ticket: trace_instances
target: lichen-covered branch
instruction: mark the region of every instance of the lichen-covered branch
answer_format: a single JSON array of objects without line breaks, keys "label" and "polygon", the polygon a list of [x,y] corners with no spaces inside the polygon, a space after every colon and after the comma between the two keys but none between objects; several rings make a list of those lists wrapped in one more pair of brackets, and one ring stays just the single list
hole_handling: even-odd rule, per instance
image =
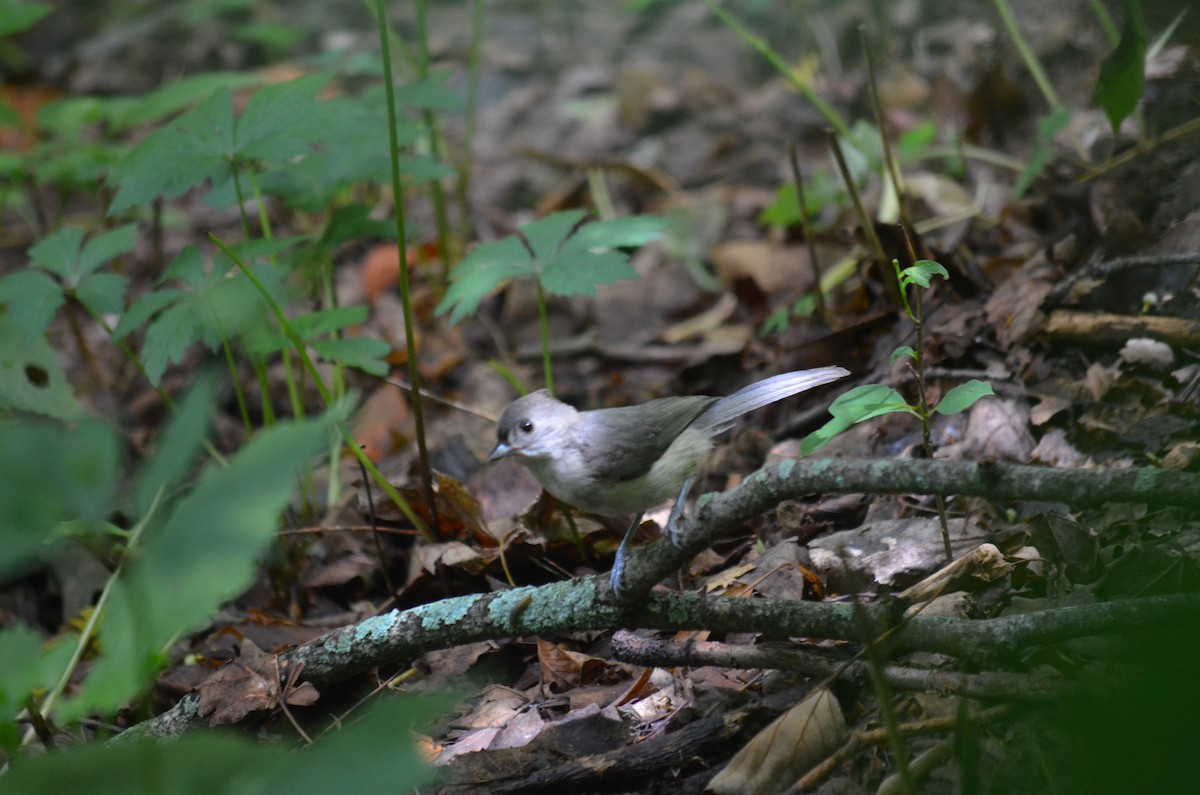
[{"label": "lichen-covered branch", "polygon": [[628,558],[621,595],[634,603],[656,583],[742,523],[787,500],[814,494],[839,493],[877,493],[975,496],[1000,501],[1034,500],[1066,503],[1078,507],[1107,503],[1148,503],[1158,506],[1200,507],[1200,475],[1152,468],[1124,469],[1061,469],[999,463],[950,461],[821,459],[786,462],[759,470],[729,492],[703,498],[695,515],[680,523],[682,550],[661,541],[638,550]]},{"label": "lichen-covered branch", "polygon": [[[1200,477],[1156,470],[1056,470],[1023,466],[931,461],[866,461],[826,460],[786,463],[759,471],[730,492],[702,501],[698,512],[681,526],[682,550],[664,539],[637,550],[628,560],[627,583],[643,593],[634,604],[616,605],[606,575],[490,593],[461,596],[375,617],[335,631],[278,655],[282,679],[299,668],[299,679],[323,687],[376,667],[400,667],[426,651],[464,643],[515,636],[544,636],[631,626],[669,630],[756,633],[768,638],[813,637],[863,641],[852,605],[759,599],[730,599],[693,593],[648,592],[653,584],[724,533],[782,501],[811,493],[856,492],[967,494],[1005,500],[1052,500],[1078,505],[1112,502],[1151,502],[1157,505],[1200,506]],[[1061,608],[986,620],[918,616],[900,624],[894,606],[882,603],[861,606],[867,625],[873,627],[894,649],[935,651],[977,661],[1007,659],[1030,646],[1074,638],[1178,623],[1187,633],[1200,629],[1200,595],[1179,595]],[[127,732],[134,736],[169,737],[202,722],[190,695],[172,710]]]}]

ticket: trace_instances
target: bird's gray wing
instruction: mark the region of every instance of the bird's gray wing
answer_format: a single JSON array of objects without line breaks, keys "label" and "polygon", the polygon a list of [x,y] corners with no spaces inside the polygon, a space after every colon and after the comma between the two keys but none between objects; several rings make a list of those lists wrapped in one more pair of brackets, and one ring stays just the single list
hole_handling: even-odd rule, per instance
[{"label": "bird's gray wing", "polygon": [[776,375],[751,384],[732,395],[720,399],[711,404],[707,411],[695,420],[697,428],[709,428],[714,435],[727,428],[734,419],[746,413],[807,390],[840,379],[850,373],[842,367],[831,366]]},{"label": "bird's gray wing", "polygon": [[589,464],[589,470],[594,478],[609,481],[628,481],[644,476],[678,436],[695,421],[698,416],[718,400],[714,396],[663,397],[637,406],[589,411],[581,414],[581,450]]}]

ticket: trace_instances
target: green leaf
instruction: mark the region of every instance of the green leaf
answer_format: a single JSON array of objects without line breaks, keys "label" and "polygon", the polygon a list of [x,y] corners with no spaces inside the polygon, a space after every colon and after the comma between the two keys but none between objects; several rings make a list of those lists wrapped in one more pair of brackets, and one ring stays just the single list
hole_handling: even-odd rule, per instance
[{"label": "green leaf", "polygon": [[42,637],[19,623],[0,632],[0,688],[0,744],[12,751],[19,747],[20,736],[15,723],[18,715],[25,707],[29,698],[37,691],[44,691],[52,688],[69,661],[73,650],[68,637],[44,652]]},{"label": "green leaf", "polygon": [[[53,350],[43,335],[31,335],[28,330],[16,327],[12,316],[6,312],[0,312],[0,410],[21,411],[67,420],[77,419],[82,413],[71,388]],[[36,451],[28,450],[28,454],[37,455]],[[51,477],[46,483],[55,482]]]},{"label": "green leaf", "polygon": [[[133,225],[127,225],[91,238],[85,245],[83,230],[73,227],[65,227],[45,238],[28,251],[33,266],[58,276],[62,282],[61,289],[72,295],[91,310],[99,314],[119,312],[123,307],[126,282],[124,277],[114,273],[98,274],[97,270],[115,256],[133,250],[137,228]],[[46,309],[48,296],[37,293],[44,289],[27,280],[23,286],[34,291],[39,301],[39,307],[34,313]],[[60,296],[54,305],[55,312],[62,301]]]},{"label": "green leaf", "polygon": [[175,289],[162,289],[140,296],[122,316],[113,333],[114,340],[119,340],[148,324],[152,317],[180,299],[184,295],[184,291]]},{"label": "green leaf", "polygon": [[556,256],[542,271],[540,281],[547,292],[561,296],[584,295],[593,296],[597,285],[610,284],[620,280],[639,278],[639,274],[629,263],[627,254],[616,251],[607,251],[581,254],[576,258],[570,256],[574,251],[564,251],[562,256]]},{"label": "green leaf", "polygon": [[830,406],[829,411],[833,418],[824,426],[805,437],[801,444],[801,455],[807,455],[821,447],[833,438],[853,425],[868,419],[888,413],[906,412],[913,413],[913,408],[906,403],[901,395],[892,388],[881,385],[863,385],[850,390],[837,398]]},{"label": "green leaf", "polygon": [[[378,125],[363,123],[363,111],[351,100],[318,101],[315,96],[331,77],[325,74],[313,74],[260,89],[250,100],[240,118],[235,119],[229,88],[217,89],[211,97],[168,126],[151,134],[131,152],[117,171],[118,190],[110,211],[117,212],[161,196],[170,198],[211,180],[216,188],[212,197],[219,207],[234,202],[234,193],[228,186],[235,171],[245,168],[252,161],[260,165],[282,163],[284,172],[295,169],[316,153],[318,144],[331,143],[329,157],[349,160],[356,175],[365,172],[364,161],[380,174],[382,161],[379,147],[363,146],[363,139],[378,139]],[[313,189],[318,176],[328,171],[328,165],[305,178],[299,174],[293,178]],[[356,141],[353,146],[344,145],[347,140]]]},{"label": "green leaf", "polygon": [[662,237],[663,220],[654,216],[642,215],[589,223],[579,228],[566,244],[589,250],[601,250],[626,247],[639,247]]},{"label": "green leaf", "polygon": [[47,3],[35,2],[25,2],[25,0],[0,0],[0,36],[6,36],[21,32],[30,28],[53,10],[53,6]]},{"label": "green leaf", "polygon": [[[319,142],[311,154],[298,161],[290,161],[281,167],[268,170],[260,178],[260,188],[266,193],[283,197],[294,208],[312,211],[322,210],[349,186],[361,182],[378,184],[390,179],[389,140],[387,134],[387,116],[385,107],[372,108],[360,101],[341,99],[319,103],[330,117],[324,125],[326,139],[335,143]],[[400,163],[402,176],[410,184],[453,175],[454,170],[425,156],[402,157]],[[421,138],[422,130],[418,124],[402,120],[397,123],[399,144],[403,146]],[[355,146],[337,145],[336,140],[355,140]],[[231,192],[222,200],[231,205],[237,199]]]},{"label": "green leaf", "polygon": [[514,236],[477,248],[453,270],[451,285],[437,309],[438,313],[450,312],[452,324],[474,312],[481,300],[506,280],[523,275],[535,275],[546,291],[559,296],[594,295],[596,286],[638,276],[625,253],[616,249],[641,245],[661,235],[662,221],[649,215],[595,223],[580,227],[586,211],[572,210],[552,214],[522,227],[521,231],[528,244],[528,249]]},{"label": "green leaf", "polygon": [[450,322],[455,325],[465,317],[474,313],[483,299],[507,280],[515,277],[535,274],[533,262],[524,246],[517,238],[510,236],[499,241],[479,246],[453,268],[451,283],[437,309],[438,314],[450,313]]},{"label": "green leaf", "polygon": [[933,411],[945,415],[952,415],[971,407],[983,397],[994,395],[991,385],[985,382],[974,379],[953,388],[945,394]]},{"label": "green leaf", "polygon": [[111,98],[104,103],[101,112],[113,133],[119,133],[133,127],[160,121],[204,100],[220,89],[234,90],[261,83],[262,77],[250,72],[211,72],[198,74],[178,80],[149,93],[137,96]]},{"label": "green leaf", "polygon": [[929,288],[933,275],[938,275],[945,279],[949,280],[949,274],[945,267],[935,261],[929,260],[919,260],[901,272],[901,284],[905,286],[913,282],[924,288]]},{"label": "green leaf", "polygon": [[1124,29],[1118,46],[1101,67],[1094,93],[1094,100],[1104,111],[1115,132],[1122,121],[1133,112],[1143,93],[1145,75],[1146,41],[1140,0],[1123,0],[1124,18]]},{"label": "green leaf", "polygon": [[371,218],[373,208],[360,204],[353,204],[338,207],[328,221],[319,242],[321,247],[332,248],[348,240],[367,237],[395,240],[396,231],[394,223],[386,220]]},{"label": "green leaf", "polygon": [[16,574],[56,538],[58,525],[67,520],[81,521],[87,526],[98,526],[108,513],[120,470],[118,439],[110,429],[95,422],[85,421],[71,427],[44,420],[0,421],[0,535],[5,541],[0,547],[0,576],[6,579]]},{"label": "green leaf", "polygon": [[76,288],[75,297],[93,312],[100,315],[120,313],[124,307],[124,301],[127,285],[127,281],[124,276],[114,273],[98,273],[89,277]]},{"label": "green leaf", "polygon": [[350,789],[357,795],[383,795],[417,791],[433,781],[437,771],[421,759],[414,737],[415,729],[452,709],[448,697],[395,700],[364,710],[364,714],[298,753],[285,742],[270,743],[229,733],[198,732],[167,742],[144,740],[76,745],[54,754],[13,756],[12,768],[0,782],[0,791],[32,795],[85,792],[91,795],[264,795],[285,792],[289,795],[318,795]]},{"label": "green leaf", "polygon": [[28,269],[14,272],[0,279],[0,304],[6,304],[10,331],[30,340],[40,338],[58,310],[66,302],[61,286],[44,271]]},{"label": "green leaf", "polygon": [[[143,323],[149,322],[140,355],[151,383],[157,385],[169,363],[181,361],[185,351],[194,344],[202,344],[215,351],[224,340],[230,340],[268,322],[257,288],[238,272],[229,270],[227,260],[221,255],[207,271],[198,249],[190,247],[180,252],[163,277],[181,281],[184,289],[164,291],[165,298],[144,296],[137,301],[117,326],[115,336],[121,338]],[[274,265],[252,265],[252,271],[273,296],[282,297],[283,274]],[[264,241],[265,250],[275,250],[290,241]],[[238,248],[249,251],[252,246]]]},{"label": "green leaf", "polygon": [[134,489],[133,503],[136,517],[145,517],[158,492],[175,487],[191,469],[211,426],[216,398],[216,378],[207,371],[199,377],[183,399],[160,436],[155,450],[150,457],[140,468]]},{"label": "green leaf", "polygon": [[316,310],[294,318],[290,322],[295,332],[304,340],[312,340],[365,322],[370,314],[366,306],[359,305],[322,310]]},{"label": "green leaf", "polygon": [[[833,180],[827,171],[816,171],[805,177],[804,188],[806,202],[805,209],[807,217],[813,218],[828,206],[841,207],[847,199],[847,193],[838,181]],[[797,191],[794,183],[788,183],[778,189],[774,201],[759,215],[759,222],[779,228],[785,228],[800,222],[800,211]]]},{"label": "green leaf", "polygon": [[915,350],[909,346],[900,346],[894,350],[891,356],[891,362],[894,363],[905,356],[917,359]]},{"label": "green leaf", "polygon": [[[368,309],[364,306],[351,306],[310,312],[290,319],[289,324],[300,339],[305,342],[314,341],[338,331],[364,322],[368,315]],[[256,353],[269,354],[294,347],[291,338],[280,329],[272,327],[263,327],[250,336],[246,342],[248,348]]]},{"label": "green leaf", "polygon": [[1064,106],[1052,112],[1039,123],[1037,139],[1029,161],[1014,185],[1013,192],[1014,198],[1020,198],[1032,184],[1048,162],[1053,151],[1053,142],[1056,135],[1067,127],[1070,119],[1070,110]]},{"label": "green leaf", "polygon": [[936,143],[938,130],[935,122],[930,119],[925,119],[914,126],[902,132],[896,146],[896,155],[901,163],[908,163],[923,157],[929,148]]},{"label": "green leaf", "polygon": [[234,156],[240,158],[252,158],[276,162],[311,154],[311,143],[328,139],[331,133],[330,126],[337,118],[339,106],[331,103],[316,102],[315,95],[330,81],[330,74],[313,74],[261,89],[253,96],[236,125]]},{"label": "green leaf", "polygon": [[444,84],[451,75],[447,72],[433,75],[428,79],[396,87],[394,93],[396,104],[423,110],[442,111],[456,113],[463,110],[465,104],[459,95]]},{"label": "green leaf", "polygon": [[576,229],[586,216],[586,211],[577,209],[553,213],[523,226],[521,230],[533,253],[535,263],[549,261],[558,251],[572,231]]},{"label": "green leaf", "polygon": [[114,586],[99,639],[106,653],[91,668],[79,696],[64,704],[57,717],[65,723],[93,711],[109,714],[148,685],[164,661],[160,653],[171,639],[198,627],[224,602],[238,595],[253,579],[256,559],[274,538],[279,516],[295,489],[296,478],[314,456],[327,449],[334,423],[345,420],[346,404],[315,420],[279,424],[263,431],[232,459],[226,468],[209,467],[193,491],[177,502],[164,523],[146,537],[142,548]]},{"label": "green leaf", "polygon": [[[562,217],[555,226],[570,236],[551,247],[550,227],[541,231],[549,233],[543,240],[543,249],[533,246],[539,255],[539,278],[545,290],[553,294],[562,296],[581,295],[594,295],[596,286],[639,277],[638,273],[629,263],[628,255],[616,249],[642,245],[661,236],[663,221],[651,216],[640,216],[593,223],[579,228],[574,234],[569,234],[583,214],[574,212],[554,214]],[[574,217],[575,221],[570,225],[566,224]],[[543,255],[542,249],[551,251]]]},{"label": "green leaf", "polygon": [[80,277],[94,272],[98,267],[119,255],[133,251],[136,239],[136,224],[128,224],[91,238],[85,245],[79,257],[77,271]]},{"label": "green leaf", "polygon": [[368,374],[380,377],[386,376],[390,371],[390,366],[384,359],[391,351],[390,346],[378,339],[367,337],[351,337],[347,338],[323,340],[311,343],[313,350],[324,360],[338,362],[343,365],[360,369]]},{"label": "green leaf", "polygon": [[782,307],[774,312],[766,318],[760,326],[759,333],[759,338],[765,338],[775,333],[781,333],[787,330],[790,324],[790,310],[786,307]]},{"label": "green leaf", "polygon": [[131,150],[115,170],[111,179],[117,184],[117,192],[110,206],[110,214],[148,203],[157,198],[173,198],[209,180],[217,181],[229,176],[234,156],[234,126],[232,96],[226,87],[215,92],[204,102],[187,112],[173,123],[150,134]]},{"label": "green leaf", "polygon": [[84,236],[84,230],[77,227],[63,227],[40,241],[28,250],[28,254],[31,264],[60,277],[64,283],[72,286],[72,277],[78,270],[78,264]]}]

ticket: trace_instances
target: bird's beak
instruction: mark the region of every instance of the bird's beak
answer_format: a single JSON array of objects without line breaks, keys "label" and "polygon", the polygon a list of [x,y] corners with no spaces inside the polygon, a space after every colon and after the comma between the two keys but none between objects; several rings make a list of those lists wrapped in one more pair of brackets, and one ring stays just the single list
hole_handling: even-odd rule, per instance
[{"label": "bird's beak", "polygon": [[509,455],[514,452],[512,447],[508,444],[503,442],[499,442],[487,458],[487,462],[493,462]]}]

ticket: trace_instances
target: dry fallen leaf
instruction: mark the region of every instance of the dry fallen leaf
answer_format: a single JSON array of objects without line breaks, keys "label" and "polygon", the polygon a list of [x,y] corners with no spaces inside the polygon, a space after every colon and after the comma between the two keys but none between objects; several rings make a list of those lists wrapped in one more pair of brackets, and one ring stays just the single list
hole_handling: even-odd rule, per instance
[{"label": "dry fallen leaf", "polygon": [[738,752],[725,768],[710,782],[706,791],[720,795],[753,795],[783,792],[793,782],[845,742],[847,730],[840,706],[829,690],[823,688],[816,690],[769,725]]},{"label": "dry fallen leaf", "polygon": [[[278,704],[279,692],[278,670],[274,655],[268,654],[248,639],[243,639],[240,655],[207,679],[199,688],[199,715],[208,716],[211,725],[236,723],[252,712],[272,709]],[[306,682],[284,694],[285,703],[304,707],[314,703],[320,698],[315,688]]]}]

